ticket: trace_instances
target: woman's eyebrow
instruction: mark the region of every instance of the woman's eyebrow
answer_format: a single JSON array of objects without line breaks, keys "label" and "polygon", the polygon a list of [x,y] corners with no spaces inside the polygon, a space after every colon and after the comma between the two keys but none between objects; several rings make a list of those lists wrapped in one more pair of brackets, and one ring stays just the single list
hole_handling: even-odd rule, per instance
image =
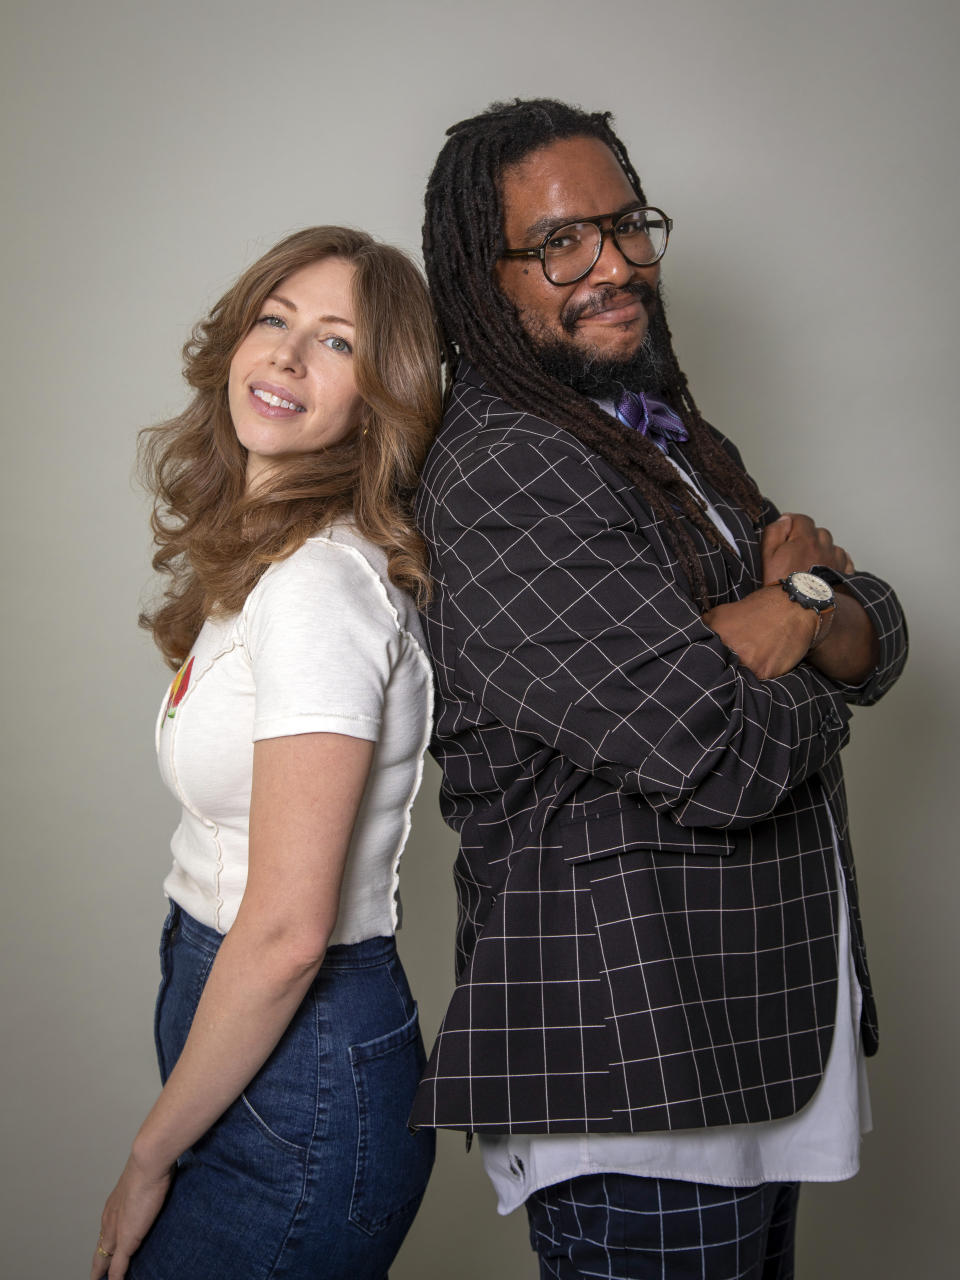
[{"label": "woman's eyebrow", "polygon": [[[353,322],[341,316],[329,314],[317,316],[317,320],[322,323],[337,323],[354,328],[355,326]],[[297,307],[293,302],[279,294],[270,294],[267,301],[277,302],[294,312],[298,311]]]}]

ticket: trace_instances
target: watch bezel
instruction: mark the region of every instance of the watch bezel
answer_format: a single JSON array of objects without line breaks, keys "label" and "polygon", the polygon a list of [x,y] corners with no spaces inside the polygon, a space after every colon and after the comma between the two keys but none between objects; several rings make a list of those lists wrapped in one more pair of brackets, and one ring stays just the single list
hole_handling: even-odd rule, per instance
[{"label": "watch bezel", "polygon": [[791,599],[806,608],[811,609],[821,614],[835,607],[835,597],[833,589],[823,577],[809,571],[795,571],[778,581]]}]

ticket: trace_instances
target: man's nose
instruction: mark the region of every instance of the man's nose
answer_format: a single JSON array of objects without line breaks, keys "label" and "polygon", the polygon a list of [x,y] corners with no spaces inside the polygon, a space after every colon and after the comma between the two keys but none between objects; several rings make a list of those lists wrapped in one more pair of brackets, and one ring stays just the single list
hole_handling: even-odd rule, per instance
[{"label": "man's nose", "polygon": [[657,263],[650,267],[639,267],[629,262],[616,243],[612,228],[605,228],[602,232],[601,251],[588,277],[591,284],[607,283],[622,286],[641,278],[648,279],[651,284],[655,285],[659,269]]}]

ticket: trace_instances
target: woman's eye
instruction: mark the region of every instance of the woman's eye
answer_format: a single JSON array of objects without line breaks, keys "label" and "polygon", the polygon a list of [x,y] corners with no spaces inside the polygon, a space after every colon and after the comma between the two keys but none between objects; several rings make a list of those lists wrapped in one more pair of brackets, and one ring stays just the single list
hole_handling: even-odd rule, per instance
[{"label": "woman's eye", "polygon": [[323,340],[332,350],[348,354],[352,353],[352,348],[350,344],[346,339],[339,335],[331,335]]},{"label": "woman's eye", "polygon": [[281,328],[285,327],[285,323],[282,317],[275,315],[265,315],[258,320],[258,324],[274,327]]}]

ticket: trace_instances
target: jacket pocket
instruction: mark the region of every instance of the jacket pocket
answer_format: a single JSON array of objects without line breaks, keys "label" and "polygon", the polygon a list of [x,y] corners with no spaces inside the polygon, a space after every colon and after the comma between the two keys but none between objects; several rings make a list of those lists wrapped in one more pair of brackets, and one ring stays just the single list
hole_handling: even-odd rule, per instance
[{"label": "jacket pocket", "polygon": [[633,805],[625,807],[619,804],[614,808],[605,808],[560,823],[560,828],[564,859],[571,865],[620,855],[631,850],[642,849],[652,853],[721,856],[730,855],[735,850],[735,839],[724,831],[705,828],[684,828],[650,808]]}]

